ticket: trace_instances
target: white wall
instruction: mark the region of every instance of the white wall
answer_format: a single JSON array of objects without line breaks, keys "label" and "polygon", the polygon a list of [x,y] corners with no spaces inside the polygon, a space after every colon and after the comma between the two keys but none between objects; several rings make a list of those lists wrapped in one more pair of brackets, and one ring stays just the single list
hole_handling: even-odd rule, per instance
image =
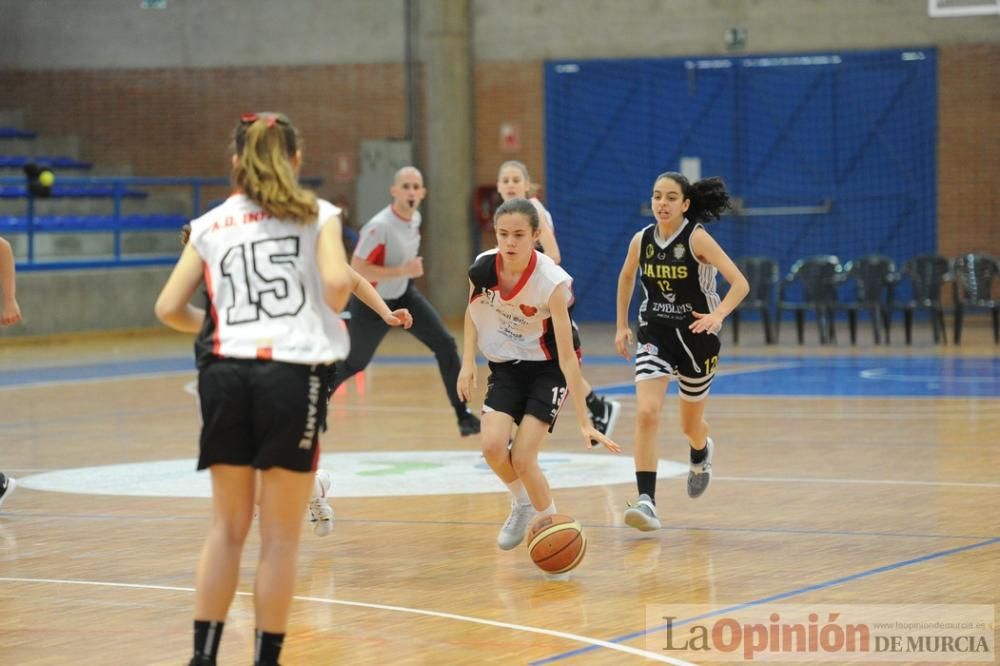
[{"label": "white wall", "polygon": [[[141,0],[0,0],[0,67],[20,69],[204,67],[400,62],[405,46],[405,0],[168,0],[166,9],[141,9]],[[725,52],[723,37],[728,27],[746,27],[749,52],[802,51],[873,48],[1000,41],[1000,17],[929,19],[926,0],[472,0],[474,59],[486,61],[707,54]],[[414,0],[417,14],[422,0]]]},{"label": "white wall", "polygon": [[331,64],[402,61],[404,52],[404,0],[166,0],[166,9],[142,9],[140,0],[0,0],[0,67],[18,69],[162,68]]}]

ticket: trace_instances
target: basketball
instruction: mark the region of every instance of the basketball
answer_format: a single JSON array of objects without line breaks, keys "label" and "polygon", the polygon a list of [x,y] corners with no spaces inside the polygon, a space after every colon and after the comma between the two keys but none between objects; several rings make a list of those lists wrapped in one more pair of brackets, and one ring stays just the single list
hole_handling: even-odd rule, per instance
[{"label": "basketball", "polygon": [[529,555],[536,566],[546,572],[555,574],[567,572],[578,566],[583,559],[586,549],[586,538],[579,522],[569,516],[558,514],[542,516],[531,525],[527,537]]}]

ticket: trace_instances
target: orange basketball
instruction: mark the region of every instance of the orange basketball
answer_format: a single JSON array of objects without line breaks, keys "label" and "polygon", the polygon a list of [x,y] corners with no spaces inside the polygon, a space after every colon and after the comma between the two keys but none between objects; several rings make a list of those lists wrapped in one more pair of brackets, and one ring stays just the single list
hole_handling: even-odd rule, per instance
[{"label": "orange basketball", "polygon": [[558,514],[542,516],[530,526],[527,537],[528,550],[533,562],[541,569],[549,573],[563,573],[574,569],[583,559],[586,549],[586,539],[579,522],[569,516]]}]

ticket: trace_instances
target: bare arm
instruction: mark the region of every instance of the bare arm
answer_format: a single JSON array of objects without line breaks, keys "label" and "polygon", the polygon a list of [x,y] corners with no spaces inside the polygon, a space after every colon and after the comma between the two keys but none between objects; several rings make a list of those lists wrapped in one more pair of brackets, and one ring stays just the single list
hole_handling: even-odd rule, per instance
[{"label": "bare arm", "polygon": [[478,346],[478,334],[471,316],[470,308],[474,287],[470,280],[469,287],[469,298],[464,317],[462,362],[457,385],[458,396],[463,400],[467,401],[471,399],[472,389],[477,387],[476,370],[476,353]]},{"label": "bare arm", "polygon": [[540,220],[540,234],[538,240],[544,250],[544,254],[548,256],[558,265],[561,261],[561,255],[557,241],[554,233],[554,229],[548,219]]},{"label": "bare arm", "polygon": [[7,326],[15,324],[21,320],[20,309],[16,299],[15,262],[12,250],[9,242],[0,237],[0,294],[3,300],[0,306],[0,326]]},{"label": "bare arm", "polygon": [[402,278],[416,278],[423,275],[422,257],[417,257],[403,264],[396,266],[387,266],[377,265],[355,255],[351,260],[351,268],[371,282],[376,282],[383,279]]},{"label": "bare arm", "polygon": [[187,244],[184,249],[176,265],[160,293],[155,305],[155,314],[162,323],[178,331],[194,333],[200,331],[205,315],[205,310],[190,305],[190,300],[203,279],[203,261],[191,244]]},{"label": "bare arm", "polygon": [[714,265],[730,284],[730,289],[718,307],[711,313],[692,313],[696,319],[688,328],[694,332],[714,332],[718,330],[726,316],[734,310],[749,292],[749,285],[745,277],[717,242],[703,229],[697,229],[691,236],[691,250],[700,261]]},{"label": "bare arm", "polygon": [[323,286],[324,299],[328,306],[336,312],[342,311],[348,302],[351,290],[351,278],[342,239],[342,228],[339,216],[335,215],[327,220],[320,232],[317,247],[317,258]]},{"label": "bare arm", "polygon": [[637,232],[633,237],[629,245],[628,251],[619,275],[618,281],[616,303],[616,330],[615,339],[616,349],[624,358],[628,359],[633,340],[628,318],[628,311],[634,289],[636,274],[639,264],[639,250],[642,232]]},{"label": "bare arm", "polygon": [[360,274],[352,268],[348,267],[349,274],[351,278],[351,290],[354,295],[383,319],[389,326],[402,326],[407,329],[411,327],[413,321],[410,312],[404,308],[392,311],[373,285]]},{"label": "bare arm", "polygon": [[569,290],[564,284],[556,287],[549,299],[549,306],[558,352],[558,361],[569,390],[569,396],[573,402],[579,426],[587,448],[591,448],[591,440],[599,441],[611,451],[618,453],[621,449],[617,444],[596,430],[591,422],[585,398],[588,393],[580,367],[580,362],[575,352],[573,344],[572,325],[568,310]]}]

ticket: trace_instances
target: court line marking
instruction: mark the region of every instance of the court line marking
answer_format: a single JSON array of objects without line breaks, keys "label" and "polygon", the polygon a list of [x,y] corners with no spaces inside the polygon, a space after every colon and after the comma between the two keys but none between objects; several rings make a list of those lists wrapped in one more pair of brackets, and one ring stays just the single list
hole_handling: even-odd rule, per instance
[{"label": "court line marking", "polygon": [[[858,580],[971,550],[990,546],[1000,543],[1000,536],[980,542],[936,552],[845,576],[783,592],[743,603],[733,605],[672,623],[673,627],[785,599],[837,586]],[[530,662],[530,666],[539,666],[581,655],[597,649],[597,644],[557,654],[547,658]],[[670,626],[665,624],[610,639],[613,643],[630,640],[665,630]]]},{"label": "court line marking", "polygon": [[1000,483],[976,482],[943,481],[904,480],[882,479],[834,478],[806,477],[755,477],[715,476],[717,480],[744,482],[826,484],[850,484],[883,485],[941,486],[950,487],[1000,488]]},{"label": "court line marking", "polygon": [[[676,524],[661,527],[663,531],[684,532],[688,531],[777,535],[789,534],[807,536],[837,537],[948,540],[982,540],[995,538],[991,535],[914,533],[906,532],[877,532],[854,530],[829,530],[800,527],[741,527]],[[15,519],[22,518],[36,522],[40,520],[106,521],[153,522],[205,522],[205,515],[166,515],[160,516],[109,514],[79,514],[44,512],[9,511],[0,511],[0,515]],[[336,518],[336,524],[367,525],[420,525],[432,527],[459,526],[468,527],[495,526],[496,521],[448,520],[385,519],[365,517],[353,518]],[[628,525],[598,523],[583,521],[583,527],[596,530],[616,530],[632,533]]]},{"label": "court line marking", "polygon": [[[567,632],[479,618],[446,612],[400,606],[296,595],[292,599],[308,602],[414,614],[544,635],[587,644],[594,648],[601,647],[659,662],[671,664],[675,666],[698,666],[692,663],[640,649]],[[36,578],[0,577],[0,582],[25,583],[44,583],[60,585],[72,585],[195,593],[195,588],[188,587],[136,584],[81,580]],[[236,596],[252,597],[254,593],[237,591]]]}]

